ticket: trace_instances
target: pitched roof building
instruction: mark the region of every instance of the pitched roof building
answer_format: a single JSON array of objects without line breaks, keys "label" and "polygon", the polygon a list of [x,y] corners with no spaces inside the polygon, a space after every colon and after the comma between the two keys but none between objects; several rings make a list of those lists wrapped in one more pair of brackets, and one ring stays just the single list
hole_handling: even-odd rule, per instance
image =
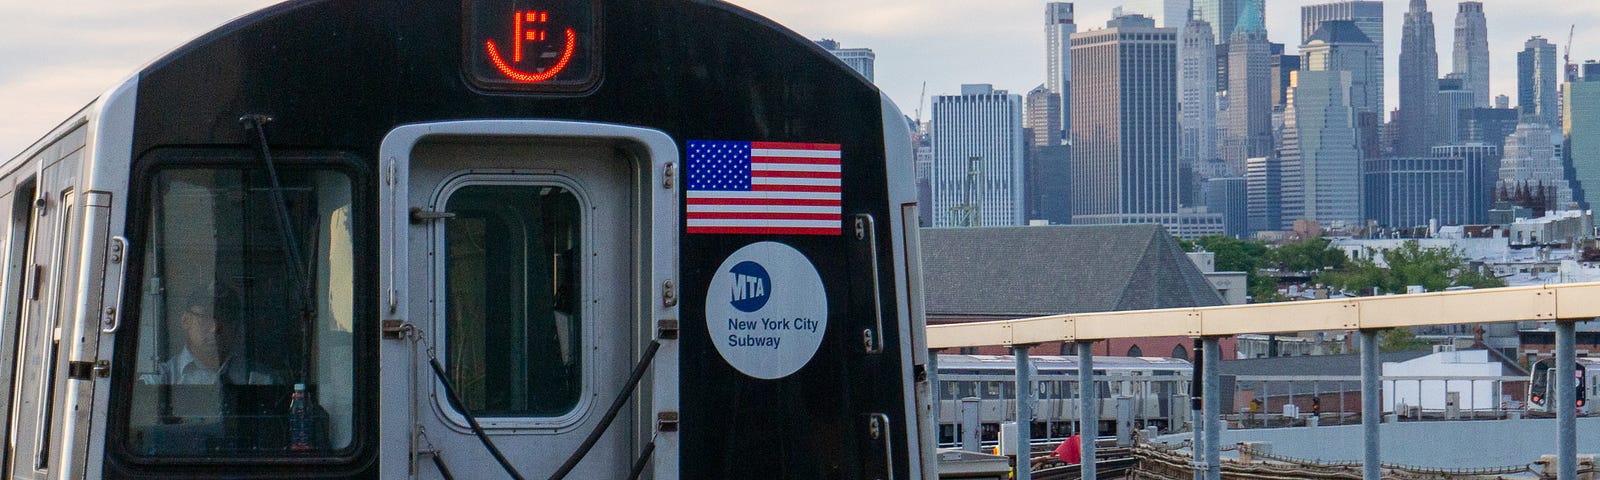
[{"label": "pitched roof building", "polygon": [[926,229],[921,236],[927,309],[929,317],[962,318],[1014,318],[1060,314],[1222,305],[1222,300],[1174,240],[1158,225],[1133,225],[1024,227],[964,229]]},{"label": "pitched roof building", "polygon": [[[1163,227],[1152,224],[1127,225],[923,229],[921,234],[924,286],[929,324],[940,324],[1078,313],[1223,305],[1223,299]],[[1134,348],[1160,356],[1191,340],[1175,337],[1158,339],[1124,339],[1096,343],[1096,354],[1123,355]],[[1060,346],[1041,344],[1038,353],[1047,354]],[[1224,346],[1224,358],[1233,356],[1231,339]],[[1009,353],[999,348],[970,353]]]}]

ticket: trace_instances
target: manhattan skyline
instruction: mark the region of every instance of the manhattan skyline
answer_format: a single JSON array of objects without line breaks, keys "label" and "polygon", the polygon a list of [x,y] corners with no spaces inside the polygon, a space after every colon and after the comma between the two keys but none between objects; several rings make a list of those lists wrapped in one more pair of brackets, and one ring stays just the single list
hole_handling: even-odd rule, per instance
[{"label": "manhattan skyline", "polygon": [[[138,2],[88,0],[72,3],[2,2],[0,10],[0,158],[10,159],[82,106],[161,55],[230,20],[278,2],[266,0],[153,0]],[[759,13],[811,39],[831,38],[851,47],[871,48],[877,53],[877,84],[908,115],[915,115],[924,81],[927,97],[957,93],[963,83],[989,83],[1012,92],[1026,92],[1044,82],[1044,0],[979,2],[971,0],[815,0],[807,3],[784,0],[737,0],[732,3]],[[1564,49],[1569,24],[1578,24],[1572,56],[1575,63],[1600,57],[1600,5],[1583,2],[1530,2],[1511,0],[1484,0],[1492,64],[1491,95],[1516,96],[1516,53],[1529,36],[1540,35]],[[1300,6],[1324,2],[1317,0],[1266,1],[1266,25],[1271,42],[1284,43],[1291,52],[1298,48]],[[1397,105],[1396,62],[1405,1],[1385,2],[1386,69],[1386,105]],[[1103,28],[1120,0],[1073,1],[1079,31]],[[1429,1],[1437,25],[1453,25],[1457,2]],[[1442,71],[1448,72],[1453,28],[1436,28]],[[921,106],[924,121],[931,117],[927,100]]]}]

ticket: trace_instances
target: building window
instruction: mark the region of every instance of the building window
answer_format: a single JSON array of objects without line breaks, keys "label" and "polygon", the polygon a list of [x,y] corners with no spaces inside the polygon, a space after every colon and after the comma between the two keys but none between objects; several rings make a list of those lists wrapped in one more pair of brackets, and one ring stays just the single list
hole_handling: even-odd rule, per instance
[{"label": "building window", "polygon": [[1173,358],[1187,361],[1189,359],[1187,350],[1184,346],[1180,344],[1181,345],[1175,345],[1171,353],[1171,358]]},{"label": "building window", "polygon": [[1130,347],[1127,353],[1127,357],[1142,357],[1143,355],[1142,351],[1138,345],[1133,345],[1135,346]]}]

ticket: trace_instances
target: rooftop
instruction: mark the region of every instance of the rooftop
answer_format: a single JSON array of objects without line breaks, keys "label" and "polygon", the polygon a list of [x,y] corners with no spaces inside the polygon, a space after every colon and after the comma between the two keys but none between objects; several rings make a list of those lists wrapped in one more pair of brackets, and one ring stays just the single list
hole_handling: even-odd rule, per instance
[{"label": "rooftop", "polygon": [[921,235],[925,291],[929,316],[1020,317],[1076,313],[1221,305],[1224,301],[1161,225],[1149,225],[1053,226],[924,229]]}]

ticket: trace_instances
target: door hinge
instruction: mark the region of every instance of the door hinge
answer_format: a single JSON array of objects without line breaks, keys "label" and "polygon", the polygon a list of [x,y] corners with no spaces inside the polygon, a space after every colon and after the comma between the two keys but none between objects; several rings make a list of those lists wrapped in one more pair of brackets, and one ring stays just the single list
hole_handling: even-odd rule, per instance
[{"label": "door hinge", "polygon": [[675,411],[663,411],[658,413],[658,421],[657,430],[661,432],[676,432],[679,428],[679,414]]},{"label": "door hinge", "polygon": [[663,319],[658,321],[658,338],[664,340],[676,340],[679,336],[679,322],[675,319]]},{"label": "door hinge", "polygon": [[103,360],[97,361],[70,361],[68,367],[68,377],[77,380],[91,380],[95,378],[107,378],[110,374],[110,365],[109,361]]},{"label": "door hinge", "polygon": [[664,165],[664,169],[663,173],[664,177],[663,182],[663,188],[668,189],[673,189],[675,184],[675,163],[669,162]]}]

